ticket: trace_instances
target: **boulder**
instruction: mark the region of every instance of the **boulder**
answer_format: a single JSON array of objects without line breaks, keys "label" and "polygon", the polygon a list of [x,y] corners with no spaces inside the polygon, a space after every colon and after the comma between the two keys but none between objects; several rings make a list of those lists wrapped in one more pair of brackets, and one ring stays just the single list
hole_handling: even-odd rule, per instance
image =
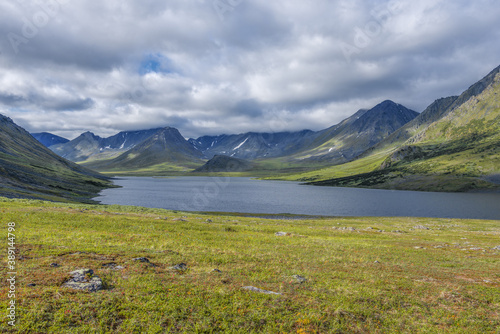
[{"label": "boulder", "polygon": [[91,292],[95,292],[103,289],[103,282],[98,276],[94,276],[94,273],[92,269],[82,269],[76,270],[69,274],[73,277],[62,285],[66,287],[77,290],[85,290]]}]

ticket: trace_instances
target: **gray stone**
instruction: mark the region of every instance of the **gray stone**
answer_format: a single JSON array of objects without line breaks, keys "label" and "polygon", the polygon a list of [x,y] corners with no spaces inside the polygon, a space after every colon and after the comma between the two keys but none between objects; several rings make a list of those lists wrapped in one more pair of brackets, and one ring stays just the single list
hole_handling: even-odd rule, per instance
[{"label": "gray stone", "polygon": [[271,291],[265,290],[251,286],[246,286],[242,288],[242,289],[251,291],[265,294],[276,295],[281,295],[283,294]]},{"label": "gray stone", "polygon": [[429,230],[430,230],[430,228],[422,225],[418,225],[414,227],[414,229]]},{"label": "gray stone", "polygon": [[188,269],[187,265],[185,263],[181,263],[176,265],[170,268],[173,270],[180,271],[184,271]]},{"label": "gray stone", "polygon": [[111,262],[113,263],[107,263],[102,265],[103,268],[107,268],[113,270],[120,270],[124,269],[124,267],[116,264],[117,263]]},{"label": "gray stone", "polygon": [[54,268],[60,267],[60,265],[56,263],[51,263],[50,266],[52,267],[56,267]]},{"label": "gray stone", "polygon": [[300,275],[292,275],[292,278],[296,279],[297,282],[301,284],[307,282],[307,278],[304,277]]},{"label": "gray stone", "polygon": [[500,246],[495,246],[497,247],[493,247],[493,250],[500,250]]},{"label": "gray stone", "polygon": [[207,219],[206,222],[208,223],[212,223],[212,220],[211,219]]},{"label": "gray stone", "polygon": [[276,231],[275,236],[286,236],[290,235],[290,233],[284,232],[277,232]]},{"label": "gray stone", "polygon": [[98,276],[94,276],[94,273],[92,269],[82,269],[76,270],[69,274],[73,277],[62,285],[66,287],[77,290],[85,290],[91,292],[95,292],[103,289],[103,282]]},{"label": "gray stone", "polygon": [[145,257],[140,257],[138,258],[134,258],[133,261],[137,261],[142,263],[146,263],[149,266],[156,267],[156,265],[152,263],[151,263],[149,259]]}]

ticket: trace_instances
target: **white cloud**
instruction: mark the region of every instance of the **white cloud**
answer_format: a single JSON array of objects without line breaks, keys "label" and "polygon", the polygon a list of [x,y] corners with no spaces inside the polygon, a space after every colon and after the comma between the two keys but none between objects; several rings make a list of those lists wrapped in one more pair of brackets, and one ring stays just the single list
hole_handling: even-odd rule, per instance
[{"label": "white cloud", "polygon": [[[95,2],[81,0],[61,1],[65,5],[42,8],[36,1],[0,2],[0,111],[31,131],[49,131],[71,138],[86,130],[109,136],[119,131],[164,126],[176,126],[185,136],[252,131],[277,131],[324,128],[338,122],[362,108],[367,108],[389,98],[419,112],[438,97],[458,94],[498,65],[500,6],[494,0],[464,1],[419,1],[393,0],[374,3],[367,0],[318,0],[313,3],[295,0],[244,0],[221,20],[210,1],[165,2],[160,0]],[[355,47],[349,63],[342,51],[341,45]],[[12,33],[24,39],[12,48]],[[151,62],[149,70],[143,71],[147,60]],[[57,5],[56,0],[43,2]]]}]

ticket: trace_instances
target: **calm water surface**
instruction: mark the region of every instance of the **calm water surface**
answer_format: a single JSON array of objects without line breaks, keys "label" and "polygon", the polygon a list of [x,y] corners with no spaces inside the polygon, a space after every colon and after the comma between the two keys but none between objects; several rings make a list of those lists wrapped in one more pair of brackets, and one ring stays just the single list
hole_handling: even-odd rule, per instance
[{"label": "calm water surface", "polygon": [[325,187],[302,185],[295,182],[253,180],[249,178],[197,177],[157,178],[145,177],[117,178],[114,182],[123,188],[106,189],[95,199],[104,204],[112,204],[129,205],[187,211],[235,212],[275,214],[285,213],[294,214],[336,216],[402,216],[456,218],[500,219],[500,193],[439,193],[404,191]]}]

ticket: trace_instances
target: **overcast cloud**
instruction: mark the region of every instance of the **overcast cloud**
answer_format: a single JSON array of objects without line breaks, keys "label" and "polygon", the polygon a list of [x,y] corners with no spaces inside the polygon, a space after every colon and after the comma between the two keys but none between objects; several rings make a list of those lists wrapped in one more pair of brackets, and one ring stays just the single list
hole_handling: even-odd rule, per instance
[{"label": "overcast cloud", "polygon": [[185,137],[252,131],[272,132],[307,128],[317,130],[333,125],[362,108],[370,108],[387,98],[420,112],[437,98],[459,94],[500,64],[500,3],[495,0],[464,1],[460,0],[384,1],[354,0],[178,0],[113,0],[99,1],[77,0],[10,0],[0,2],[0,112],[32,132],[48,131],[71,139],[88,130],[104,137],[120,131],[167,126],[177,127]]}]

